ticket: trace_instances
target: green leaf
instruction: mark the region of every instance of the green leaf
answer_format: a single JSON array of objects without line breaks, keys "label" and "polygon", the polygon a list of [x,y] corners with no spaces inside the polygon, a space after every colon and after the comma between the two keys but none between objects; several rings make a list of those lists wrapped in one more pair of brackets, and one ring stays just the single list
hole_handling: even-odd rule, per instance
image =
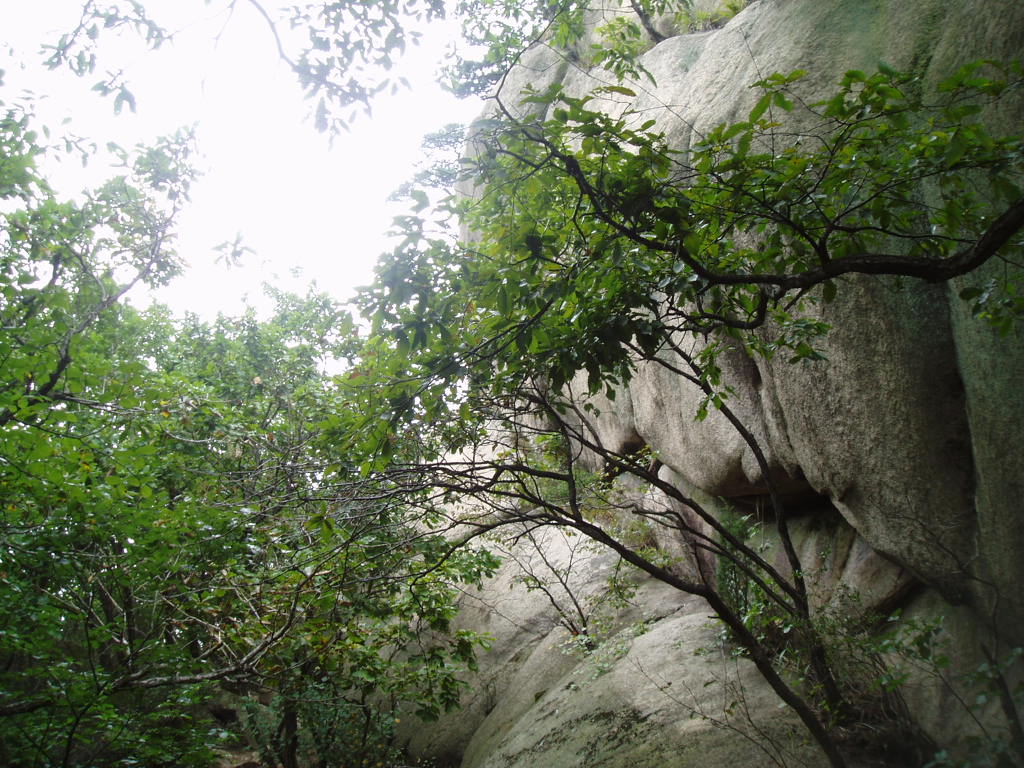
[{"label": "green leaf", "polygon": [[613,93],[633,98],[635,98],[636,94],[633,90],[621,85],[606,85],[597,89],[601,92]]},{"label": "green leaf", "polygon": [[730,126],[723,132],[721,137],[723,141],[727,141],[733,138],[743,132],[750,130],[752,124],[745,122],[739,122],[741,123],[736,123]]},{"label": "green leaf", "polygon": [[121,87],[116,95],[114,103],[114,113],[119,115],[126,104],[131,112],[136,112],[136,103],[134,95],[124,87]]},{"label": "green leaf", "polygon": [[772,93],[768,92],[761,97],[749,113],[749,119],[750,123],[755,123],[763,116],[770,106],[772,102]]},{"label": "green leaf", "polygon": [[430,203],[427,194],[423,190],[415,189],[408,192],[414,203],[412,210],[417,213],[428,207]]},{"label": "green leaf", "polygon": [[945,163],[949,166],[954,166],[963,158],[970,146],[970,142],[966,138],[962,129],[956,129],[951,137],[945,155]]},{"label": "green leaf", "polygon": [[773,94],[773,101],[775,105],[788,112],[793,110],[794,104],[780,91]]}]

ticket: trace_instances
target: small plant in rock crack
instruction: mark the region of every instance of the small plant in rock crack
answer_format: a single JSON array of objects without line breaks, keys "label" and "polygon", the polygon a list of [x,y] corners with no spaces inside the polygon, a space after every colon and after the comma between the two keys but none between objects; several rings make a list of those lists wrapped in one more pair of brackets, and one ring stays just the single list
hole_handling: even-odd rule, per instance
[{"label": "small plant in rock crack", "polygon": [[[716,564],[717,583],[725,601],[742,619],[744,624],[761,642],[774,649],[784,658],[788,642],[787,637],[793,630],[794,615],[781,610],[779,606],[734,558],[720,555]],[[723,516],[723,522],[727,530],[741,541],[750,542],[754,540],[760,527],[755,515]],[[724,623],[721,628],[721,641],[727,645],[733,645],[734,639],[731,631]],[[760,553],[766,552],[770,545],[765,543],[754,548]]]},{"label": "small plant in rock crack", "polygon": [[902,686],[912,675],[930,677],[939,682],[943,690],[953,698],[968,717],[973,726],[956,747],[935,751],[924,768],[1018,768],[1024,764],[1024,681],[1020,680],[1019,671],[1024,648],[1015,646],[999,656],[984,644],[980,649],[985,660],[970,672],[960,675],[951,674],[952,662],[944,627],[944,618],[929,621],[910,620],[892,635],[888,648],[899,660],[900,674],[895,683]]},{"label": "small plant in rock crack", "polygon": [[619,558],[606,582],[606,588],[593,596],[587,603],[590,609],[587,624],[588,632],[573,632],[570,628],[569,635],[559,646],[565,654],[592,658],[597,671],[594,678],[609,671],[616,661],[628,653],[632,639],[646,632],[652,621],[646,618],[624,627],[620,615],[631,607],[638,588],[635,570]]},{"label": "small plant in rock crack", "polygon": [[634,640],[649,631],[653,622],[649,620],[641,620],[627,626],[598,645],[588,646],[577,637],[569,637],[562,645],[563,651],[569,654],[585,656],[587,663],[584,669],[585,676],[582,682],[591,682],[608,673],[630,652]]},{"label": "small plant in rock crack", "polygon": [[[887,618],[871,612],[862,603],[860,594],[842,584],[835,588],[828,602],[814,609],[806,619],[780,609],[749,571],[727,555],[718,558],[716,574],[720,591],[745,627],[772,656],[772,665],[790,677],[809,698],[817,702],[822,716],[835,731],[837,737],[856,751],[887,752],[904,756],[908,764],[921,764],[934,750],[934,744],[909,717],[901,689],[909,675],[902,662],[910,657],[939,668],[949,663],[935,643],[939,624],[922,622],[898,627],[898,614]],[[839,688],[841,707],[833,707],[814,671],[814,647],[820,648]],[[750,515],[725,519],[726,526],[738,538],[749,543],[756,539],[760,524]],[[723,626],[720,635],[723,647],[738,657],[748,657],[748,650],[735,640],[735,629]],[[815,581],[823,581],[825,572],[818,572]]]}]

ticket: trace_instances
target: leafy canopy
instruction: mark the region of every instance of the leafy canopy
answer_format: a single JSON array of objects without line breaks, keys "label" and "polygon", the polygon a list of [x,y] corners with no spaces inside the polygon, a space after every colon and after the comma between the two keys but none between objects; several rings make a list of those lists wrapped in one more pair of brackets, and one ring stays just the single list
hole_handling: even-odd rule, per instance
[{"label": "leafy canopy", "polygon": [[[811,106],[799,101],[800,73],[773,75],[754,85],[763,92],[745,121],[714,128],[684,153],[667,145],[655,119],[626,110],[615,116],[602,106],[634,93],[624,85],[601,86],[584,96],[570,96],[557,87],[523,96],[544,117],[518,118],[498,103],[498,114],[475,125],[474,152],[465,170],[477,190],[472,198],[451,196],[432,219],[413,214],[399,221],[402,241],[380,264],[377,283],[362,297],[363,307],[396,356],[385,375],[407,372],[385,418],[434,421],[441,411],[481,387],[511,393],[533,376],[558,392],[580,371],[588,372],[590,392],[627,380],[638,361],[670,354],[689,334],[711,339],[703,353],[701,379],[718,387],[716,356],[723,343],[741,343],[759,355],[786,349],[794,360],[816,358],[815,341],[828,327],[805,310],[816,302],[832,302],[846,274],[884,274],[935,281],[968,274],[991,258],[1011,263],[1021,244],[1024,204],[1021,196],[1022,136],[994,137],[977,118],[983,102],[1000,98],[1019,83],[1020,70],[980,62],[966,67],[943,84],[940,104],[922,103],[913,78],[886,67],[876,73],[848,72],[832,98]],[[1009,334],[1023,311],[1018,272],[1011,268],[992,282],[962,291],[976,313]],[[470,237],[464,240],[451,227],[454,212]],[[780,114],[797,126],[782,131]]]},{"label": "leafy canopy", "polygon": [[[668,144],[656,120],[628,109],[645,48],[659,39],[658,21],[686,5],[632,2],[628,13],[602,24],[598,43],[583,48],[590,20],[585,5],[460,3],[468,41],[480,47],[450,67],[454,87],[477,93],[493,89],[530,45],[546,45],[582,67],[598,66],[612,76],[588,94],[528,91],[516,105],[497,92],[491,114],[475,126],[464,179],[476,187],[472,198],[451,196],[435,207],[427,190],[410,190],[415,210],[399,221],[399,245],[380,262],[377,282],[359,299],[372,333],[357,341],[352,321],[327,299],[280,296],[274,319],[223,319],[212,325],[134,310],[121,299],[134,284],[156,284],[175,275],[172,229],[190,180],[187,135],[135,154],[131,172],[77,205],[58,201],[33,168],[40,149],[25,117],[12,110],[2,126],[4,218],[0,481],[6,490],[0,557],[11,588],[0,597],[28,617],[4,626],[0,710],[11,765],[87,764],[145,753],[151,764],[202,762],[204,743],[195,724],[188,739],[172,739],[168,716],[191,720],[211,681],[278,692],[279,733],[293,732],[311,690],[321,702],[368,711],[371,694],[412,701],[428,716],[457,701],[456,668],[471,663],[474,636],[429,637],[449,629],[454,583],[476,583],[494,568],[493,558],[426,532],[450,515],[453,501],[485,499],[502,513],[532,524],[572,525],[658,577],[705,598],[726,619],[730,608],[706,581],[683,581],[584,513],[572,443],[588,441],[588,413],[568,391],[582,370],[590,395],[629,380],[640,361],[656,363],[696,384],[756,450],[757,445],[729,410],[717,357],[728,346],[805,361],[820,356],[814,341],[826,330],[813,305],[835,299],[849,274],[946,281],[1001,260],[1002,276],[963,291],[976,313],[1010,334],[1020,313],[1021,135],[992,136],[980,119],[980,105],[1005,97],[1020,84],[1020,68],[976,63],[950,77],[936,103],[924,102],[913,78],[890,69],[848,73],[828,100],[810,105],[800,98],[801,73],[765,77],[747,119],[711,130],[684,152]],[[255,1],[231,0],[216,8],[252,7],[270,24],[279,54],[312,98],[318,128],[338,130],[351,118],[342,113],[389,86],[387,68],[415,34],[406,21],[441,17],[447,10],[437,3],[300,3],[276,17]],[[173,38],[137,3],[88,1],[79,25],[50,49],[50,63],[94,75],[103,30],[131,26],[154,48]],[[717,539],[691,534],[698,571],[703,551],[728,556],[783,610],[803,621],[809,616],[799,560],[790,552],[791,579],[782,575],[707,514]],[[730,625],[766,676],[829,752],[823,722],[777,676],[763,643],[738,619]],[[626,471],[697,510],[641,458],[602,452],[612,471]],[[809,663],[830,707],[833,681],[811,630]],[[97,84],[118,109],[135,104],[127,85],[113,75]],[[340,378],[322,375],[323,351],[352,365]],[[284,764],[295,763],[297,736],[271,745]],[[541,462],[528,436],[560,445]],[[431,177],[452,184],[451,166]]]},{"label": "leafy canopy", "polygon": [[448,633],[457,583],[477,583],[496,565],[488,553],[461,549],[413,524],[399,499],[358,500],[350,492],[356,464],[330,437],[351,418],[343,389],[324,366],[354,356],[361,346],[348,313],[327,296],[274,293],[277,308],[271,318],[176,319],[160,306],[138,311],[125,300],[132,288],[160,285],[180,272],[172,234],[193,177],[187,133],[126,155],[127,172],[73,202],[61,200],[36,170],[45,151],[27,116],[11,108],[0,123],[3,236],[0,242],[0,486],[4,493],[0,519],[0,760],[10,766],[147,765],[207,765],[212,743],[204,707],[223,684],[239,695],[269,690],[294,698],[315,683],[325,705],[365,710],[409,701],[426,718],[454,705],[461,689],[456,673],[470,664],[481,639],[467,632]]}]

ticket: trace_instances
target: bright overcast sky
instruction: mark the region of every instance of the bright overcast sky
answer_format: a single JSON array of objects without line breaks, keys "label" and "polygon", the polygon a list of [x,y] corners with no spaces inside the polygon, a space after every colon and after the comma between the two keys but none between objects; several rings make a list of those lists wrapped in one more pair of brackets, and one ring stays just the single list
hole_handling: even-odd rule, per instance
[{"label": "bright overcast sky", "polygon": [[[69,131],[93,138],[102,147],[109,140],[127,147],[196,122],[203,177],[193,189],[193,202],[179,226],[179,251],[192,266],[186,276],[157,296],[178,311],[196,311],[207,317],[241,311],[244,295],[257,304],[262,281],[301,291],[310,281],[339,298],[349,298],[354,287],[369,283],[375,258],[386,246],[385,232],[399,207],[385,202],[388,195],[413,174],[422,135],[451,122],[468,122],[482,109],[479,102],[459,101],[441,91],[432,78],[447,41],[439,34],[411,53],[401,71],[413,85],[410,91],[376,101],[372,118],[359,117],[350,134],[337,137],[332,148],[306,119],[309,107],[290,72],[277,58],[267,26],[244,1],[226,26],[217,1],[208,6],[201,0],[144,0],[152,17],[179,32],[174,43],[153,53],[134,42],[107,41],[96,77],[79,80],[66,73],[50,73],[40,66],[39,45],[54,41],[76,23],[81,5],[78,0],[0,0],[0,42],[13,48],[13,58],[4,50],[0,65],[6,71],[0,101],[11,102],[26,88],[48,97],[36,111],[53,128],[70,115]],[[106,68],[123,68],[138,100],[137,114],[112,115],[112,102],[89,91]],[[50,174],[67,194],[112,174],[102,166],[83,171],[71,159]],[[238,234],[257,252],[232,271],[214,264],[213,247]]]}]

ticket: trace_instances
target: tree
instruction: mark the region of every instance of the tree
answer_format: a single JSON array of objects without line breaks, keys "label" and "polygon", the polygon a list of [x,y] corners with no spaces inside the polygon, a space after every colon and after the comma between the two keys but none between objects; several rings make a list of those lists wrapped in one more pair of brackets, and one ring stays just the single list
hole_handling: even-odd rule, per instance
[{"label": "tree", "polygon": [[471,662],[478,639],[466,632],[442,638],[453,612],[454,584],[477,581],[494,567],[489,554],[453,551],[443,539],[410,526],[399,499],[359,500],[348,495],[353,466],[327,436],[339,384],[323,372],[327,361],[351,356],[360,345],[347,313],[327,297],[278,295],[274,318],[220,318],[212,327],[194,318],[175,320],[161,307],[138,311],[123,300],[133,287],[168,281],[179,269],[172,244],[175,216],[187,199],[189,138],[184,134],[126,157],[129,173],[86,195],[84,203],[61,202],[35,170],[42,149],[25,116],[12,109],[0,126],[6,151],[0,182],[5,198],[0,346],[4,362],[0,393],[0,483],[5,491],[0,541],[4,617],[0,641],[0,754],[8,765],[208,764],[210,739],[201,707],[224,685],[239,693],[274,691],[284,702],[277,759],[296,766],[298,743],[297,709],[315,701],[360,712],[370,728],[380,709],[411,700],[425,717],[453,704],[459,692],[456,671]]},{"label": "tree", "polygon": [[[944,282],[996,259],[1012,267],[1024,218],[1020,188],[1021,138],[991,136],[976,118],[979,102],[1004,97],[1019,81],[1019,70],[978,64],[953,75],[940,105],[923,102],[912,79],[890,69],[848,73],[831,100],[807,106],[796,97],[801,73],[771,75],[757,84],[764,94],[746,120],[716,128],[687,153],[676,152],[640,115],[611,116],[597,106],[600,99],[633,94],[626,78],[644,76],[636,55],[659,34],[653,17],[682,7],[634,2],[632,16],[607,24],[598,50],[584,51],[585,4],[463,4],[470,39],[487,44],[479,62],[456,62],[452,71],[469,91],[499,86],[492,117],[477,124],[469,176],[477,190],[472,200],[448,199],[435,220],[413,215],[400,222],[404,240],[381,264],[378,282],[361,300],[374,328],[348,378],[332,394],[333,416],[319,423],[326,444],[358,466],[358,479],[346,474],[335,497],[360,506],[385,500],[405,532],[452,525],[462,538],[430,539],[438,554],[421,568],[428,574],[475,534],[511,525],[573,527],[654,577],[706,599],[781,698],[796,711],[834,766],[847,761],[834,724],[853,725],[867,716],[836,681],[833,656],[810,611],[803,569],[788,537],[785,506],[756,438],[731,408],[718,361],[732,350],[813,360],[824,325],[803,313],[811,303],[832,301],[844,275],[864,273]],[[761,465],[787,566],[770,564],[709,509],[659,472],[658,457],[604,446],[594,422],[594,394],[612,397],[641,361],[667,368],[705,393],[698,417],[717,409],[743,437]],[[384,63],[405,44],[400,18],[418,6],[299,5],[294,18],[310,32],[309,45],[295,56],[278,36],[278,50],[317,101],[318,126],[339,126],[335,110],[370,97],[359,63]],[[581,97],[556,89],[526,94],[524,118],[499,87],[524,49],[540,41],[609,71],[610,82]],[[101,26],[133,23],[156,45],[164,39],[137,4],[105,12],[88,3],[80,27],[57,45],[52,62],[92,71],[91,46]],[[963,292],[977,313],[1009,333],[1021,311],[1018,271],[1008,269],[1001,280]],[[657,550],[638,549],[618,534],[614,513],[672,531],[690,548],[687,562],[668,562]],[[794,629],[786,637],[749,621],[719,581],[722,562],[740,574],[777,618]],[[653,507],[620,496],[610,480],[621,473],[633,476],[667,500]],[[806,666],[806,686],[794,685],[777,668],[784,654]],[[784,133],[775,118],[800,106],[796,130]],[[459,215],[472,236],[463,244],[445,223]],[[311,483],[338,478],[336,465],[327,462]],[[354,45],[346,19],[366,32],[367,45]],[[131,104],[121,83],[110,80],[105,89]],[[276,452],[255,437],[245,442],[247,450]],[[295,708],[286,707],[282,731],[293,730]],[[596,468],[581,465],[584,452],[598,459]],[[484,562],[470,567],[472,579],[488,569]],[[276,30],[277,25],[263,7],[250,2]],[[414,196],[421,211],[430,203],[424,194]],[[278,475],[292,482],[291,462]]]},{"label": "tree", "polygon": [[[570,527],[615,550],[626,562],[683,591],[705,599],[780,698],[796,712],[833,766],[848,764],[843,736],[887,709],[857,702],[838,680],[836,650],[828,645],[810,608],[804,568],[789,537],[784,499],[756,436],[731,409],[719,359],[734,350],[767,357],[786,352],[795,361],[817,358],[816,341],[828,328],[805,309],[834,299],[844,274],[889,275],[936,282],[967,275],[990,259],[1008,264],[1000,281],[962,292],[977,314],[1008,334],[1020,318],[1020,272],[1015,267],[1024,222],[1020,135],[993,137],[975,117],[984,101],[1001,98],[1020,83],[1020,68],[978,62],[956,73],[941,85],[942,103],[924,103],[912,78],[883,66],[877,73],[848,72],[832,98],[818,105],[801,102],[797,89],[803,73],[775,74],[756,84],[764,93],[745,121],[718,127],[685,153],[668,148],[650,120],[628,111],[615,117],[593,105],[598,99],[635,95],[625,84],[601,85],[585,96],[570,96],[558,88],[528,93],[513,107],[499,91],[494,114],[477,125],[467,175],[475,190],[471,199],[452,198],[435,221],[413,216],[402,222],[405,239],[380,267],[378,283],[363,297],[365,311],[392,351],[373,386],[385,389],[387,401],[367,392],[368,432],[382,436],[378,457],[405,438],[422,445],[416,463],[373,464],[406,492],[434,489],[441,505],[461,499],[452,520],[484,532],[511,525]],[[786,557],[785,568],[768,562],[709,507],[662,473],[657,456],[603,445],[594,396],[612,399],[641,363],[664,367],[705,393],[696,419],[716,409],[744,439],[758,462]],[[657,550],[637,550],[616,527],[631,516],[673,533],[690,549],[686,562],[669,562]],[[719,580],[722,563],[742,575],[770,608],[768,621],[753,623]],[[610,480],[624,473],[659,495],[661,504],[618,494]],[[905,732],[900,738],[911,754],[889,753],[898,762],[922,758],[921,734]],[[778,669],[784,655],[805,672],[805,685],[793,685]],[[443,217],[455,212],[470,234],[464,242],[443,230]],[[782,134],[778,115],[796,110],[793,130]]]},{"label": "tree", "polygon": [[[278,5],[257,0],[213,0],[202,5],[228,25],[235,14],[249,12],[263,20],[271,34],[276,55],[287,66],[313,105],[311,115],[317,130],[335,133],[345,130],[361,111],[369,112],[375,98],[408,86],[392,69],[409,47],[416,45],[432,24],[449,19],[461,26],[461,39],[455,42],[440,78],[448,89],[462,95],[487,95],[528,47],[542,38],[566,49],[579,42],[589,7],[585,2],[510,2],[506,0],[472,0],[446,4],[440,0],[380,0],[374,3],[305,1]],[[157,13],[136,0],[114,0],[101,4],[93,0],[84,0],[78,22],[58,39],[42,46],[49,68],[66,68],[83,78],[103,74],[92,86],[98,93],[112,97],[115,111],[137,108],[132,86],[118,69],[105,69],[104,38],[112,32],[133,31],[152,51],[175,42],[175,32]],[[605,44],[595,54],[599,63],[618,76],[637,74],[636,55],[641,52],[649,35],[659,36],[651,21],[655,15],[679,13],[690,7],[690,0],[631,0],[630,7],[638,16],[624,16],[600,30]]]}]

